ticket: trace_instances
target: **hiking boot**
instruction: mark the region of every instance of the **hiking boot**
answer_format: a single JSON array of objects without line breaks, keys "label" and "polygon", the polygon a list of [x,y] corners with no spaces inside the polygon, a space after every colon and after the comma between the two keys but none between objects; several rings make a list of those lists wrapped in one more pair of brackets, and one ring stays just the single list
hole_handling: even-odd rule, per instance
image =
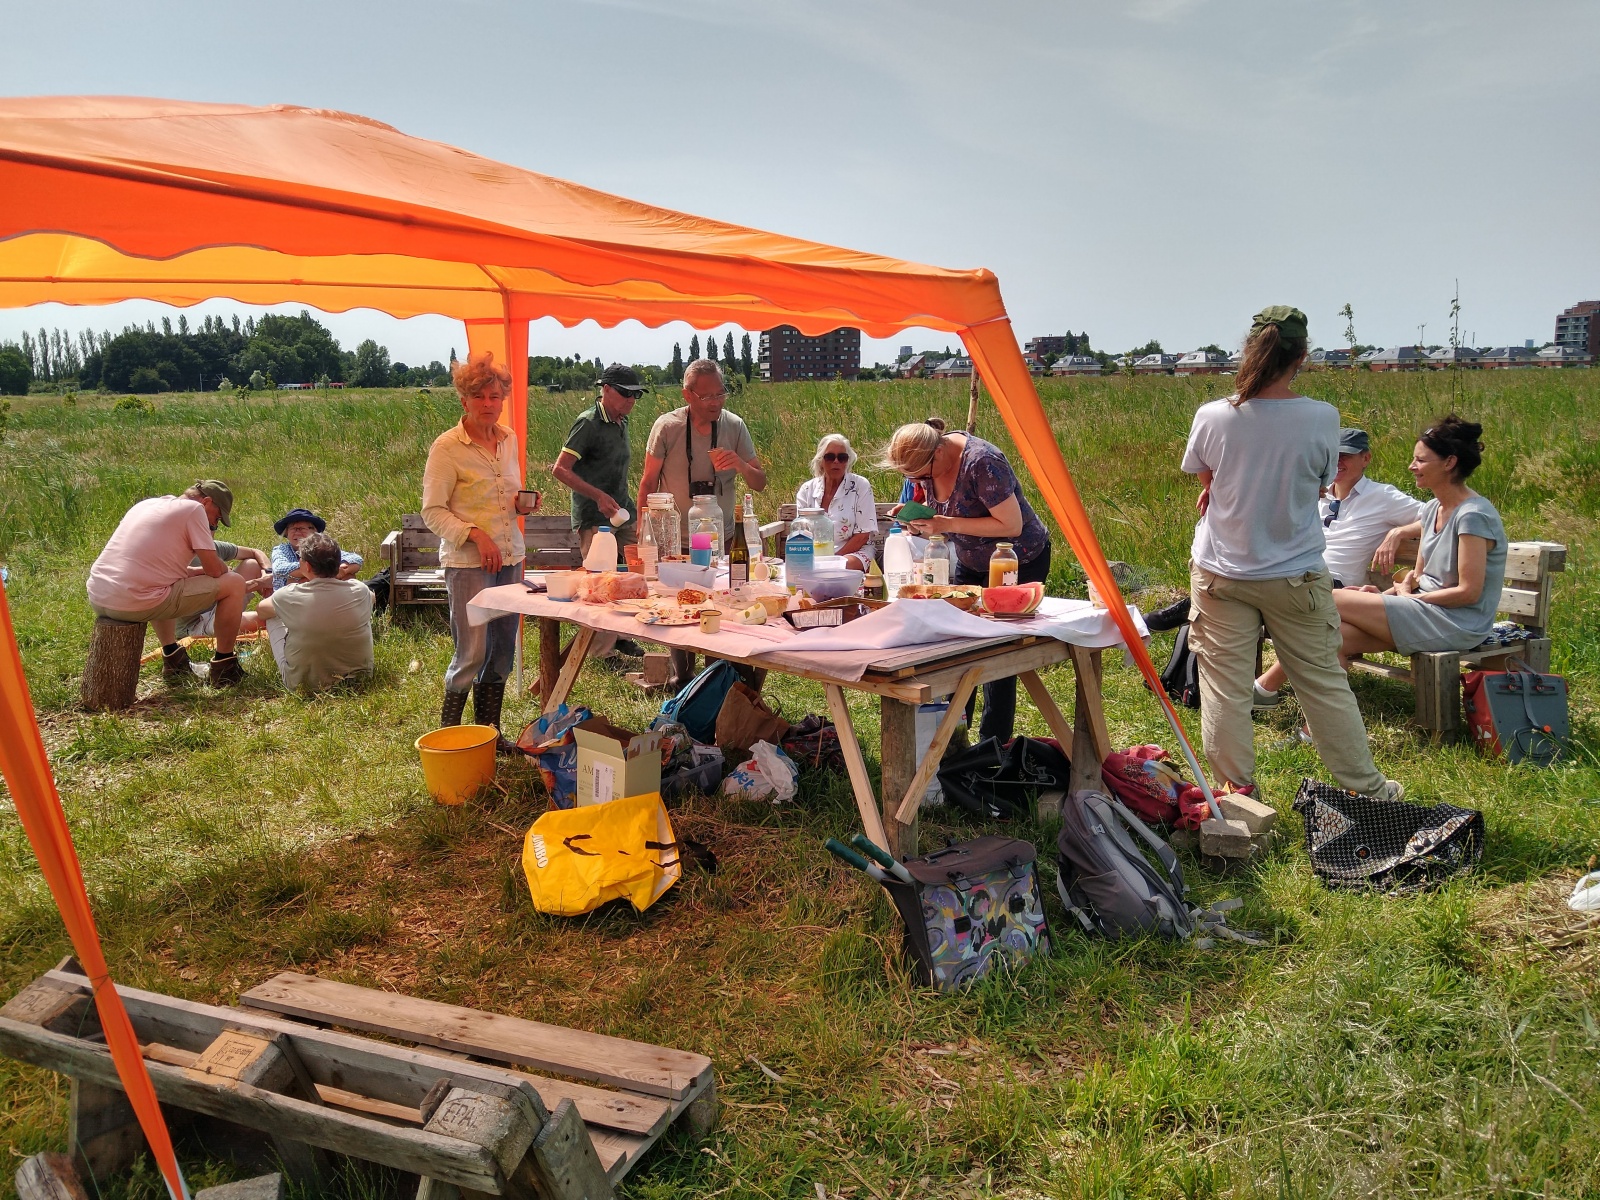
[{"label": "hiking boot", "polygon": [[1374,798],[1382,800],[1387,800],[1397,802],[1403,800],[1406,791],[1403,785],[1398,780],[1388,779],[1383,786],[1377,793]]},{"label": "hiking boot", "polygon": [[163,653],[162,670],[163,680],[169,684],[190,681],[195,678],[191,663],[185,647],[179,645],[172,653]]},{"label": "hiking boot", "polygon": [[224,658],[214,658],[210,665],[207,678],[210,685],[214,687],[225,687],[236,686],[244,681],[245,674],[237,655],[230,655]]},{"label": "hiking boot", "polygon": [[1281,691],[1268,691],[1261,687],[1259,683],[1253,683],[1253,699],[1252,706],[1253,710],[1264,710],[1279,706],[1283,699]]},{"label": "hiking boot", "polygon": [[467,691],[453,691],[446,689],[443,699],[440,718],[440,727],[456,726],[462,724],[462,717],[469,694]]},{"label": "hiking boot", "polygon": [[1189,596],[1184,596],[1161,608],[1143,615],[1148,629],[1153,632],[1173,630],[1188,622],[1191,602]]},{"label": "hiking boot", "polygon": [[614,645],[615,649],[620,655],[631,658],[642,658],[644,654],[643,648],[635,641],[629,638],[618,638]]}]

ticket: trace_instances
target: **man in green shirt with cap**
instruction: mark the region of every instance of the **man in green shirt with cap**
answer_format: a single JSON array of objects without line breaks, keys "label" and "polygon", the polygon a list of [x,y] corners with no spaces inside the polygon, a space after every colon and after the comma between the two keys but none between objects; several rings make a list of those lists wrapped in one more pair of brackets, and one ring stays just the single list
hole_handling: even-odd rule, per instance
[{"label": "man in green shirt with cap", "polygon": [[[572,527],[579,532],[581,550],[586,555],[599,526],[609,525],[621,546],[637,540],[637,522],[627,509],[631,454],[628,435],[628,417],[645,389],[635,370],[615,362],[600,374],[601,397],[576,417],[550,475],[572,491]],[[643,652],[630,638],[614,641],[615,648],[632,657]],[[602,644],[607,635],[601,635],[602,642],[591,648],[591,654],[604,657],[613,647]]]}]

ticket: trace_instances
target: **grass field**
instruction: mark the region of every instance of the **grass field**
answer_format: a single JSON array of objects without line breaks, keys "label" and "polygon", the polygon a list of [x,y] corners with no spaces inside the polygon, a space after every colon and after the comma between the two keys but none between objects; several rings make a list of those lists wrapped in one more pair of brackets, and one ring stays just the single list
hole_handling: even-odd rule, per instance
[{"label": "grass field", "polygon": [[[680,831],[715,848],[722,872],[691,878],[652,909],[563,922],[533,913],[517,870],[521,832],[545,805],[535,773],[511,766],[486,804],[444,811],[426,799],[410,741],[435,718],[449,641],[437,619],[380,620],[375,683],[309,700],[282,694],[268,660],[247,659],[248,683],[234,693],[166,692],[149,669],[142,704],[127,714],[87,717],[73,708],[92,616],[81,591],[87,567],[129,503],[215,474],[238,496],[232,537],[267,549],[275,516],[306,503],[370,563],[398,514],[416,509],[427,444],[459,412],[451,395],[386,392],[251,397],[156,396],[152,413],[115,410],[112,398],[35,396],[15,401],[0,449],[0,556],[32,690],[115,974],[126,983],[219,1003],[287,967],[701,1051],[715,1059],[725,1118],[707,1144],[664,1143],[624,1185],[633,1200],[844,1197],[1579,1196],[1600,1194],[1600,936],[1576,932],[1561,900],[1600,845],[1595,699],[1600,678],[1600,371],[1467,374],[1455,404],[1486,425],[1486,459],[1473,483],[1499,505],[1513,536],[1563,540],[1572,552],[1556,587],[1556,667],[1571,679],[1576,740],[1573,765],[1544,773],[1483,762],[1461,747],[1431,748],[1406,725],[1410,693],[1387,680],[1356,680],[1380,766],[1420,801],[1462,800],[1486,811],[1489,845],[1481,872],[1434,895],[1399,899],[1330,894],[1312,879],[1288,802],[1316,756],[1282,744],[1298,718],[1291,703],[1258,724],[1262,784],[1288,835],[1257,869],[1224,879],[1195,872],[1202,897],[1243,896],[1238,924],[1270,934],[1266,949],[1091,943],[1069,932],[1051,894],[1058,954],[955,999],[917,990],[895,957],[896,924],[872,884],[833,866],[820,842],[854,827],[853,803],[842,779],[807,778],[800,804],[781,809],[700,798],[674,813]],[[1184,581],[1194,488],[1175,468],[1193,407],[1219,392],[1215,379],[1046,381],[1044,399],[1109,556],[1136,564],[1154,602]],[[753,385],[737,403],[772,471],[764,512],[794,493],[821,432],[839,429],[867,451],[904,419],[965,414],[963,383]],[[1375,435],[1374,476],[1400,482],[1415,430],[1452,403],[1448,376],[1343,373],[1303,381]],[[10,805],[0,808],[0,997],[53,964],[69,947]],[[56,1076],[0,1060],[0,1198],[21,1156],[66,1144],[66,1086]],[[1156,706],[1130,670],[1109,670],[1106,697],[1115,742],[1171,741]],[[534,397],[529,462],[550,463],[583,397]],[[614,672],[591,663],[576,694],[625,724],[650,714]],[[771,689],[789,716],[826,709],[819,686],[775,679]],[[1059,539],[1052,591],[1072,593],[1082,582]],[[102,1193],[155,1198],[161,1188],[148,1170]],[[972,836],[981,826],[953,817],[927,824],[927,838]],[[632,430],[637,458],[662,397],[641,402]],[[874,708],[858,699],[857,723],[875,753]],[[1047,822],[1017,831],[1048,849],[1055,833]],[[979,432],[1011,449],[991,408]],[[193,1162],[195,1181],[224,1179],[220,1165]],[[508,702],[508,721],[530,719],[532,705]],[[1045,732],[1025,705],[1019,731]]]}]

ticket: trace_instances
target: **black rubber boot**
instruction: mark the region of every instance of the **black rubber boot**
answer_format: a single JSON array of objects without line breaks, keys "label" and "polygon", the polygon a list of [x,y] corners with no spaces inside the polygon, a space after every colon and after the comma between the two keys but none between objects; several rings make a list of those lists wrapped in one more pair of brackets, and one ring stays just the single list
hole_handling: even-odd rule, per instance
[{"label": "black rubber boot", "polygon": [[[480,725],[489,725],[500,730],[506,682],[503,678],[485,678],[476,682],[473,688],[474,722]],[[497,739],[496,748],[498,754],[505,755],[520,753],[516,746],[502,735]]]},{"label": "black rubber boot", "polygon": [[455,726],[461,724],[463,712],[469,695],[468,691],[452,691],[447,689],[444,694],[440,718],[440,727]]}]

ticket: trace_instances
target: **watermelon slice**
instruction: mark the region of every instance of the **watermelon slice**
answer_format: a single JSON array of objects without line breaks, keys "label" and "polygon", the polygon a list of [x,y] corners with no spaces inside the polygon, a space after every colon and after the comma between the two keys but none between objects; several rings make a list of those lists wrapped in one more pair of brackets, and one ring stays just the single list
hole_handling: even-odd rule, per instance
[{"label": "watermelon slice", "polygon": [[986,588],[982,592],[982,605],[988,612],[999,615],[1025,615],[1037,610],[1045,594],[1044,584],[1037,582]]}]

